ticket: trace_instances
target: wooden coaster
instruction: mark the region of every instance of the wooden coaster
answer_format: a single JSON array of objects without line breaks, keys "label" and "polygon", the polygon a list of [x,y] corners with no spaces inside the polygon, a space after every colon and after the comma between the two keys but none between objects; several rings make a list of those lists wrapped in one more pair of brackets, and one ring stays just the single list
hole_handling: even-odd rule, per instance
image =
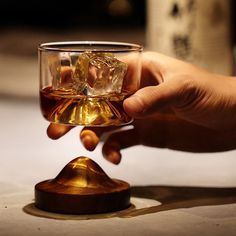
[{"label": "wooden coaster", "polygon": [[123,181],[109,178],[99,165],[90,159],[82,156],[75,159],[68,163],[58,175],[55,179],[43,181],[35,185],[35,206],[43,210],[51,212],[67,214],[95,214],[115,211],[122,210],[130,206],[130,185]]}]

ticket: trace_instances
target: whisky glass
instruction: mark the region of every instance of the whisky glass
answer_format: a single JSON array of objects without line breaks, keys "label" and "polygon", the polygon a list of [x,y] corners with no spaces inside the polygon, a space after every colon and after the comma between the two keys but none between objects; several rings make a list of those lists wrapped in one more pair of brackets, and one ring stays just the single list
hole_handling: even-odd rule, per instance
[{"label": "whisky glass", "polygon": [[40,76],[40,105],[42,114],[49,122],[72,125],[99,126],[118,126],[127,124],[132,122],[132,118],[126,114],[123,108],[123,103],[124,99],[134,93],[139,87],[140,82],[142,46],[135,44],[116,42],[88,41],[75,41],[71,42],[54,42],[41,44],[38,49],[39,54]]}]

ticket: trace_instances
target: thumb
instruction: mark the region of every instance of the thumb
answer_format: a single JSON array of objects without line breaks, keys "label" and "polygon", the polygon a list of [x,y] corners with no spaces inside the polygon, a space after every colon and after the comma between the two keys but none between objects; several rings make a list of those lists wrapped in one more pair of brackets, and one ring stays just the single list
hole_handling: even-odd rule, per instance
[{"label": "thumb", "polygon": [[170,80],[160,84],[156,86],[151,86],[145,87],[139,90],[134,94],[125,100],[123,105],[126,112],[131,116],[136,118],[140,117],[140,118],[169,107],[172,107],[180,103],[183,99],[183,95],[185,91],[184,86],[180,86],[181,82],[174,80]]}]

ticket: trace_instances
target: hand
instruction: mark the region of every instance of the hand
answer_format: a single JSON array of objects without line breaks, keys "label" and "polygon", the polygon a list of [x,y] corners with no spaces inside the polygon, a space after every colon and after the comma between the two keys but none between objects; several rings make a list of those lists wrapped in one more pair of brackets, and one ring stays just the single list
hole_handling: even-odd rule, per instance
[{"label": "hand", "polygon": [[[103,145],[103,153],[106,158],[112,162],[118,164],[121,159],[121,155],[120,150],[124,148],[139,144],[156,147],[164,147],[179,150],[197,152],[201,152],[222,151],[236,148],[236,82],[235,78],[211,73],[187,63],[153,52],[143,53],[142,65],[141,88],[133,95],[124,101],[124,108],[128,114],[134,117],[133,129],[112,133]],[[115,129],[114,127],[102,128],[85,128],[80,133],[81,141],[88,150],[94,150],[94,149],[103,135]],[[59,125],[51,124],[48,129],[48,136],[52,138],[59,138],[71,129],[71,127]]]}]

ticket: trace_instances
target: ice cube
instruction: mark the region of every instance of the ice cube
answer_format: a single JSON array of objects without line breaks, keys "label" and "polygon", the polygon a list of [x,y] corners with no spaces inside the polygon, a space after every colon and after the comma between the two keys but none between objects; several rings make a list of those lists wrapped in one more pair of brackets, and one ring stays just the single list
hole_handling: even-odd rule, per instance
[{"label": "ice cube", "polygon": [[77,91],[74,89],[73,72],[72,65],[70,55],[67,53],[62,52],[58,55],[53,54],[48,57],[48,60],[49,68],[52,78],[52,89],[56,91],[66,92],[70,93],[74,93]]},{"label": "ice cube", "polygon": [[75,69],[73,75],[74,85],[74,89],[75,89],[77,94],[86,94],[86,83],[88,75],[89,58],[86,53],[81,53],[79,56],[77,61],[75,65]]},{"label": "ice cube", "polygon": [[77,89],[77,93],[81,93],[92,96],[103,95],[107,95],[113,93],[120,93],[122,88],[123,79],[127,70],[127,64],[116,59],[112,53],[91,52],[87,52],[81,54],[76,65],[74,76],[76,80],[78,85],[76,89]]},{"label": "ice cube", "polygon": [[79,54],[74,52],[71,52],[70,55],[71,64],[74,65],[75,65],[79,57]]},{"label": "ice cube", "polygon": [[[119,61],[112,53],[90,52],[79,53],[81,54],[74,55],[67,53],[61,53],[58,55],[53,55],[49,56],[49,68],[51,73],[52,79],[52,89],[59,92],[76,94],[81,95],[88,95],[92,96],[103,95],[107,95],[113,93],[120,93],[122,88],[123,79],[127,70],[127,65],[123,62]],[[75,58],[77,59],[75,62]]]},{"label": "ice cube", "polygon": [[49,69],[52,79],[52,88],[58,87],[57,86],[57,84],[60,79],[60,61],[58,55],[52,54],[48,56],[48,65]]},{"label": "ice cube", "polygon": [[65,66],[71,66],[72,65],[71,61],[71,57],[69,53],[65,52],[63,52],[59,54],[60,56],[60,63],[62,67]]}]

